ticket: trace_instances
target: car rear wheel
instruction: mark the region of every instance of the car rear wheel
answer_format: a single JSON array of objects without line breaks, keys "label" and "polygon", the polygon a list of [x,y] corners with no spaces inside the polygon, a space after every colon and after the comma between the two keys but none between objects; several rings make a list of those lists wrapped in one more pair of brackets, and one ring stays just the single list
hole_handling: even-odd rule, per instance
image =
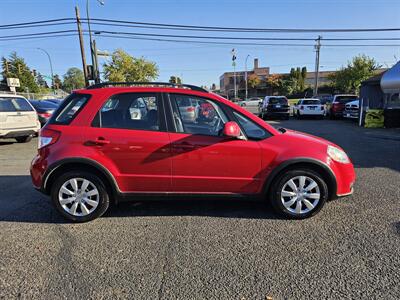
[{"label": "car rear wheel", "polygon": [[297,170],[291,170],[280,175],[274,182],[272,190],[272,205],[275,211],[285,217],[295,219],[304,219],[312,216],[318,213],[324,205],[328,197],[328,187],[321,175],[312,170],[304,169]]},{"label": "car rear wheel", "polygon": [[58,178],[52,187],[51,196],[53,203],[59,212],[66,218],[71,221],[78,222],[87,222],[103,215],[109,206],[109,196],[104,184],[100,178],[95,175],[86,172],[72,171],[66,173]]},{"label": "car rear wheel", "polygon": [[26,143],[31,141],[32,139],[32,135],[28,135],[30,136],[25,136],[17,137],[15,138],[18,143]]}]

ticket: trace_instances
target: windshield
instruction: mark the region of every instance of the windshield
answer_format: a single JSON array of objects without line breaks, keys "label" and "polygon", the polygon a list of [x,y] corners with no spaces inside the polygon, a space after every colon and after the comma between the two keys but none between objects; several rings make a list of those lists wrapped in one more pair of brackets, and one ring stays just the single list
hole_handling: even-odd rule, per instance
[{"label": "windshield", "polygon": [[343,104],[353,101],[358,100],[358,97],[357,96],[353,96],[349,95],[351,96],[340,96],[336,97],[335,103],[336,102],[343,103]]},{"label": "windshield", "polygon": [[33,109],[29,104],[24,98],[12,97],[0,97],[0,112],[7,112],[28,111],[33,111]]}]

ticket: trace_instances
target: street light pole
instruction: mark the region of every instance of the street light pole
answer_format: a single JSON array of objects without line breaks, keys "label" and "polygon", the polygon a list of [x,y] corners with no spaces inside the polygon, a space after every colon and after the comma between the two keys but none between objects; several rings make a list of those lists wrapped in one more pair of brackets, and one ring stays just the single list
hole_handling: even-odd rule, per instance
[{"label": "street light pole", "polygon": [[321,36],[318,36],[315,47],[316,51],[315,71],[314,88],[313,95],[314,97],[317,96],[318,92],[319,77],[320,59],[321,37],[322,38]]},{"label": "street light pole", "polygon": [[51,73],[51,78],[53,93],[55,94],[54,77],[53,68],[51,58],[48,52],[45,50],[41,48],[36,48],[39,50],[43,51],[47,56],[49,61]]},{"label": "street light pole", "polygon": [[[92,62],[93,70],[94,75],[95,83],[99,83],[100,82],[99,78],[99,74],[97,62],[95,56],[93,44],[91,28],[90,24],[89,9],[89,0],[86,0],[86,6],[87,20],[89,33],[90,43],[91,58]],[[102,5],[104,5],[104,1],[100,0],[96,0]]]},{"label": "street light pole", "polygon": [[247,55],[245,61],[245,100],[249,99],[248,98],[248,84],[247,69],[247,61],[250,56],[251,55]]}]

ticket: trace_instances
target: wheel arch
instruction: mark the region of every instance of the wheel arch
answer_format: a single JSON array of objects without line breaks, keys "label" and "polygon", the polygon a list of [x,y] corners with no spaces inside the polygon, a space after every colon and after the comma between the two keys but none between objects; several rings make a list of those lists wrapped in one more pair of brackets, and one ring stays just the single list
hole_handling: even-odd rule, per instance
[{"label": "wheel arch", "polygon": [[84,158],[68,158],[60,161],[50,166],[46,172],[43,177],[43,184],[42,189],[46,194],[50,194],[52,185],[60,174],[71,171],[77,170],[90,172],[97,175],[101,179],[105,185],[108,192],[113,201],[117,201],[118,197],[119,189],[116,181],[113,175],[103,166],[97,162],[93,160]]},{"label": "wheel arch", "polygon": [[269,195],[275,179],[283,173],[289,170],[304,168],[306,169],[310,169],[320,174],[327,184],[329,193],[328,200],[336,199],[337,191],[337,182],[335,176],[333,172],[328,165],[318,160],[307,158],[298,158],[283,162],[272,170],[264,184],[263,191],[263,195]]}]

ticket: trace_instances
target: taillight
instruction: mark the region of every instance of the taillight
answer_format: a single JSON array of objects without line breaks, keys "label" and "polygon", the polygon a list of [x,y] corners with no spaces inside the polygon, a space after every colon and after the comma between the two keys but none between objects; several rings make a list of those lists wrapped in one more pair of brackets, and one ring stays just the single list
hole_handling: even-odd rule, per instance
[{"label": "taillight", "polygon": [[48,112],[44,112],[46,113],[38,113],[38,115],[42,117],[47,119],[51,117],[52,114]]},{"label": "taillight", "polygon": [[304,106],[300,106],[300,109],[303,110],[304,108]]},{"label": "taillight", "polygon": [[188,112],[192,112],[195,111],[195,108],[193,107],[189,107],[185,110]]},{"label": "taillight", "polygon": [[59,138],[61,134],[59,131],[48,129],[42,128],[39,133],[38,144],[38,149],[48,146],[55,143]]}]

